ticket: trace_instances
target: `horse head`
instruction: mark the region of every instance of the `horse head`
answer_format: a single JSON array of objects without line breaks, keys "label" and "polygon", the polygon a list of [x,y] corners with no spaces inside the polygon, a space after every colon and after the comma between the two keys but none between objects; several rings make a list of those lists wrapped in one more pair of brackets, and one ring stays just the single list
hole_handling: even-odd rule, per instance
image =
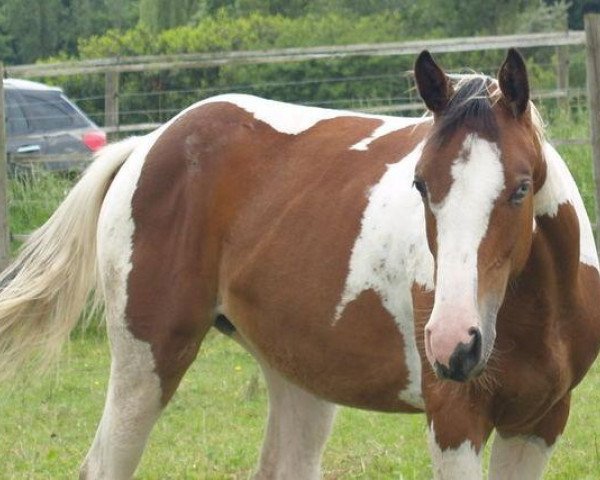
[{"label": "horse head", "polygon": [[456,81],[445,74],[427,51],[422,52],[415,63],[415,77],[420,95],[433,115],[433,125],[415,169],[414,185],[422,196],[425,213],[427,242],[435,260],[435,292],[433,311],[424,329],[426,356],[439,377],[459,381],[467,381],[483,371],[493,350],[496,334],[496,319],[508,285],[524,268],[531,250],[534,226],[534,194],[542,185],[545,170],[542,152],[542,132],[536,109],[529,100],[529,86],[525,64],[518,51],[511,49],[499,71],[497,81],[483,75],[465,75]]}]

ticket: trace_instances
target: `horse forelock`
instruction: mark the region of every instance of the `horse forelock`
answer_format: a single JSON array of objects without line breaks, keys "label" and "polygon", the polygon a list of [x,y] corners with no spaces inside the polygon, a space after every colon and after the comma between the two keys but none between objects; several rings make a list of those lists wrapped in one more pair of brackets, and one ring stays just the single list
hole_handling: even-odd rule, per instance
[{"label": "horse forelock", "polygon": [[[493,107],[501,100],[502,95],[496,79],[482,74],[466,74],[464,75],[450,75],[454,92],[445,110],[436,120],[436,125],[432,132],[431,138],[439,145],[445,144],[459,128],[463,127],[493,142],[498,142],[500,134],[500,130]],[[536,142],[542,146],[545,135],[544,130],[544,123],[538,110],[533,103],[529,101],[529,107],[527,116]]]},{"label": "horse forelock", "polygon": [[432,133],[432,139],[441,145],[447,142],[459,128],[464,127],[492,141],[497,141],[499,134],[499,128],[493,110],[493,100],[490,96],[490,90],[494,81],[490,78],[482,75],[469,75],[460,77],[454,86],[454,93],[450,99],[445,110],[437,118],[436,125]]}]

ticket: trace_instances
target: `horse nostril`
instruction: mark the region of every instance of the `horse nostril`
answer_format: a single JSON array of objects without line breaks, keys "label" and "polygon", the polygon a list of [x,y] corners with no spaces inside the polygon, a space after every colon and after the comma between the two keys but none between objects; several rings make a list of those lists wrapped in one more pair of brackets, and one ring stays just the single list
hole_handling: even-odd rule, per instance
[{"label": "horse nostril", "polygon": [[428,357],[432,356],[431,351],[432,353],[431,342],[431,329],[430,329],[426,327],[424,332],[425,342],[425,348],[426,354]]},{"label": "horse nostril", "polygon": [[482,351],[482,338],[480,330],[475,327],[471,327],[468,332],[473,337],[469,343],[460,343],[450,358],[448,367],[441,365],[436,362],[436,370],[441,377],[463,382],[469,379],[470,375],[480,362]]},{"label": "horse nostril", "polygon": [[480,330],[475,327],[469,328],[469,333],[473,338],[470,343],[471,347],[471,351],[473,355],[474,355],[479,359],[481,355],[482,343],[482,338]]}]

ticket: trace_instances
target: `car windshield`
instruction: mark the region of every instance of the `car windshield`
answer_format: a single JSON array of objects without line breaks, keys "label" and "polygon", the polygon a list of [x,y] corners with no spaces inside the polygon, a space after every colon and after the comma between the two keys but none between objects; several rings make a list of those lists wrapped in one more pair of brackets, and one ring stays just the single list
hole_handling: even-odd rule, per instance
[{"label": "car windshield", "polygon": [[9,135],[20,135],[27,134],[29,130],[29,126],[25,116],[13,93],[9,89],[6,93],[6,130]]},{"label": "car windshield", "polygon": [[26,111],[30,126],[30,131],[35,132],[43,132],[74,128],[84,128],[90,126],[90,122],[59,92],[31,91],[21,91],[21,95],[23,102],[21,106]]}]

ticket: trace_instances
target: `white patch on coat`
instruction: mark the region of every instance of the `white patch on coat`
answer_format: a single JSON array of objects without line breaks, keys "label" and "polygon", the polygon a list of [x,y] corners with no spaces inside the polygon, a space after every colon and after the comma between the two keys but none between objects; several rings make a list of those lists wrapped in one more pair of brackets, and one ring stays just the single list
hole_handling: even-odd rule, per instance
[{"label": "white patch on coat", "polygon": [[547,167],[545,183],[534,197],[534,207],[536,216],[546,215],[552,217],[556,216],[560,205],[569,203],[574,207],[579,221],[580,231],[580,262],[600,270],[598,256],[591,226],[585,207],[577,186],[566,164],[554,147],[546,141],[543,146],[543,153]]},{"label": "white patch on coat", "polygon": [[125,313],[128,299],[127,290],[127,280],[131,270],[132,242],[134,230],[131,202],[146,155],[164,128],[145,137],[118,172],[107,193],[98,219],[98,264],[100,281],[106,300],[106,317],[112,356],[111,372],[104,412],[93,443],[83,467],[83,478],[98,479],[113,479],[130,478],[135,471],[151,429],[160,412],[162,391],[159,378],[155,370],[155,361],[149,344],[134,337],[128,328]]},{"label": "white patch on coat", "polygon": [[373,131],[370,136],[363,139],[349,148],[352,150],[363,151],[367,151],[370,144],[379,138],[412,125],[416,125],[425,121],[429,121],[430,119],[426,117],[420,118],[407,118],[397,117],[399,118],[389,117],[384,120],[382,124]]},{"label": "white patch on coat", "polygon": [[509,437],[502,437],[500,434],[496,433],[492,449],[489,472],[489,480],[537,480],[542,478],[543,473],[552,453],[556,442],[551,447],[541,438],[534,436],[528,436],[520,435]]},{"label": "white patch on coat", "polygon": [[265,123],[278,132],[291,135],[297,135],[311,128],[321,121],[342,117],[366,118],[379,120],[383,123],[368,137],[349,148],[356,150],[367,150],[369,144],[377,138],[391,132],[429,119],[425,118],[391,117],[342,110],[338,110],[291,104],[244,94],[224,94],[201,101],[196,106],[204,105],[208,103],[223,102],[231,103],[251,114],[258,120]]},{"label": "white patch on coat", "polygon": [[503,165],[500,159],[500,153],[496,145],[471,133],[465,140],[461,155],[450,168],[453,182],[447,195],[439,204],[431,204],[431,209],[436,218],[437,228],[438,265],[434,308],[431,317],[433,321],[440,312],[450,304],[454,305],[458,303],[475,306],[477,302],[477,267],[479,246],[487,231],[490,216],[494,204],[504,187]]},{"label": "white patch on coat", "polygon": [[456,449],[451,448],[442,450],[436,442],[434,426],[432,421],[428,434],[428,442],[432,463],[433,476],[434,480],[476,480],[482,478],[481,453],[478,453],[470,441],[466,440]]},{"label": "white patch on coat", "polygon": [[412,186],[415,166],[421,155],[423,144],[420,144],[400,162],[390,165],[378,183],[370,191],[368,204],[363,214],[360,233],[353,246],[345,286],[335,313],[334,323],[340,319],[346,306],[366,290],[372,289],[380,296],[383,305],[392,316],[402,333],[408,377],[407,387],[399,394],[400,399],[418,408],[424,408],[421,393],[421,362],[416,343],[412,305],[411,288],[415,282],[429,289],[433,289],[433,258],[429,250],[425,236],[425,222],[422,201],[418,192]]}]

